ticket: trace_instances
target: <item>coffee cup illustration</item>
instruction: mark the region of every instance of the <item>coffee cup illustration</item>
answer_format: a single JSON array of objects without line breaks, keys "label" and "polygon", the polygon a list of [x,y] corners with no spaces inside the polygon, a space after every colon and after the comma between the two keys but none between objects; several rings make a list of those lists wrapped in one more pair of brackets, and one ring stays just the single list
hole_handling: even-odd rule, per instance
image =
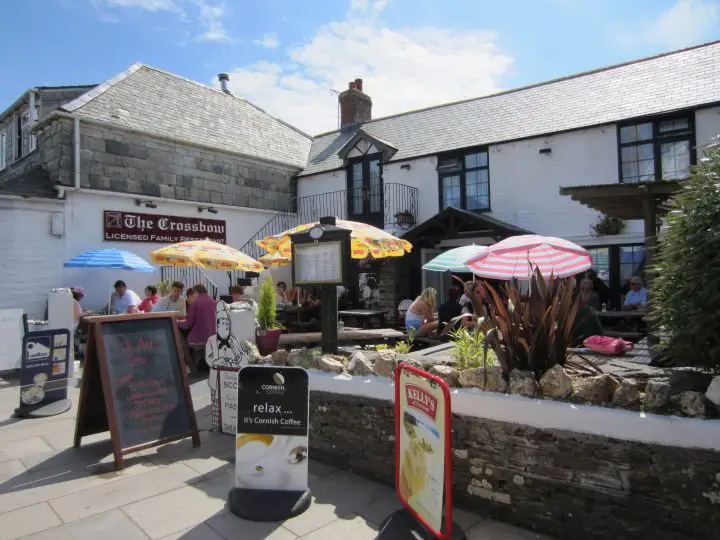
[{"label": "coffee cup illustration", "polygon": [[240,487],[255,489],[291,489],[301,481],[294,472],[300,464],[304,464],[307,459],[307,440],[303,437],[284,436],[264,434],[239,434],[236,438],[236,458],[235,462],[236,484]]},{"label": "coffee cup illustration", "polygon": [[41,402],[45,397],[44,387],[48,379],[48,375],[44,373],[38,373],[33,378],[33,385],[23,390],[21,394],[21,401],[27,405],[35,405]]}]

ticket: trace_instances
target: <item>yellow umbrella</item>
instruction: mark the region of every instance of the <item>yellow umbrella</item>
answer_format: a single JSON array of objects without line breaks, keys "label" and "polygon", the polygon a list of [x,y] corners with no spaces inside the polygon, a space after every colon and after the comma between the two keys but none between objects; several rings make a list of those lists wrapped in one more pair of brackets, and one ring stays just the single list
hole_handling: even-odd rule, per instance
[{"label": "yellow umbrella", "polygon": [[[412,250],[412,245],[405,240],[400,239],[380,229],[364,223],[336,219],[336,226],[351,230],[351,256],[355,259],[363,259],[369,256],[373,258],[398,257]],[[279,252],[281,256],[291,258],[291,235],[311,228],[318,223],[310,223],[298,226],[276,235],[272,235],[255,242],[261,247],[265,249],[271,254]]]},{"label": "yellow umbrella", "polygon": [[286,256],[282,255],[280,251],[274,251],[276,252],[266,254],[261,257],[257,260],[265,266],[280,266],[289,265],[291,262],[291,258]]},{"label": "yellow umbrella", "polygon": [[155,250],[150,254],[151,260],[156,264],[181,267],[194,266],[208,269],[229,271],[236,270],[259,272],[265,268],[258,261],[231,247],[208,240],[187,241],[174,244]]}]

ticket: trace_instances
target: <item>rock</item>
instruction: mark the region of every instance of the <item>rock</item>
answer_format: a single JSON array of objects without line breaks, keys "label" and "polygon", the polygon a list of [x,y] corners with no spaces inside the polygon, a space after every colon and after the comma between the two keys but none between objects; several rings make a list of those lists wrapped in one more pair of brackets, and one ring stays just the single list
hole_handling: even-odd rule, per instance
[{"label": "rock", "polygon": [[292,366],[301,367],[305,369],[308,369],[312,367],[317,367],[317,364],[312,361],[314,357],[311,351],[306,348],[298,349],[292,350],[289,354],[287,361],[287,365]]},{"label": "rock", "polygon": [[373,372],[380,377],[393,378],[395,370],[397,364],[395,351],[389,350],[378,351],[378,355],[373,367]]},{"label": "rock", "polygon": [[271,364],[277,366],[284,366],[288,365],[289,353],[285,350],[277,350],[271,354]]},{"label": "rock", "polygon": [[473,368],[462,370],[459,375],[459,383],[464,387],[474,387],[482,389],[486,391],[502,392],[503,393],[507,391],[507,383],[504,379],[502,369],[498,366],[490,366],[486,368]]},{"label": "rock", "polygon": [[373,374],[373,365],[361,351],[356,351],[351,358],[348,366],[348,370],[352,375],[365,376]]},{"label": "rock", "polygon": [[429,371],[432,374],[437,376],[441,378],[451,387],[457,387],[459,382],[459,374],[458,370],[452,367],[445,365],[440,364],[431,367]]},{"label": "rock", "polygon": [[668,383],[670,386],[670,395],[672,396],[690,391],[703,392],[707,390],[713,379],[712,375],[689,369],[676,369],[671,372]]},{"label": "rock", "polygon": [[610,402],[613,398],[615,392],[620,385],[618,381],[608,374],[601,374],[603,375],[593,376],[576,380],[575,389],[575,395],[582,400],[595,404],[601,404]]},{"label": "rock", "polygon": [[318,362],[318,368],[323,371],[339,373],[343,372],[345,367],[344,363],[339,359],[343,357],[340,357],[329,355],[319,357]]},{"label": "rock", "polygon": [[662,408],[668,404],[670,397],[670,385],[666,383],[657,381],[649,380],[646,386],[644,401],[643,403],[645,408],[650,409]]},{"label": "rock", "polygon": [[257,364],[262,363],[264,357],[260,354],[258,349],[255,343],[247,340],[241,340],[240,343],[240,347],[243,352],[247,355],[249,364]]},{"label": "rock", "polygon": [[565,398],[569,396],[573,393],[573,389],[572,380],[560,364],[556,364],[541,376],[539,384],[543,396],[554,398]]},{"label": "rock", "polygon": [[704,394],[703,392],[693,391],[687,391],[680,394],[680,409],[684,415],[692,417],[698,417],[703,418],[706,414],[706,410]]},{"label": "rock", "polygon": [[539,387],[533,372],[514,369],[510,374],[509,390],[511,394],[521,395],[527,397],[534,397],[536,394]]},{"label": "rock", "polygon": [[619,407],[628,407],[638,405],[641,401],[641,396],[636,384],[630,381],[622,380],[619,387],[616,389],[612,399],[613,404]]},{"label": "rock", "polygon": [[715,376],[712,380],[704,396],[717,407],[720,409],[720,376]]}]

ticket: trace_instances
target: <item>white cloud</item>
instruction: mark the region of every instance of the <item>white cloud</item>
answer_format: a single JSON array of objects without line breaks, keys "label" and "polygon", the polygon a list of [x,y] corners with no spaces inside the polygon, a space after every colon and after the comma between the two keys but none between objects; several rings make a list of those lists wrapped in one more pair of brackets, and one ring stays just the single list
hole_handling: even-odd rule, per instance
[{"label": "white cloud", "polygon": [[232,40],[223,23],[223,19],[225,15],[225,7],[221,5],[211,5],[202,0],[195,0],[195,2],[200,9],[200,19],[204,29],[202,33],[197,36],[197,40],[204,41],[227,42],[233,41]]},{"label": "white cloud", "polygon": [[634,28],[623,28],[618,31],[618,36],[621,43],[628,46],[634,46],[646,44],[659,45],[670,48],[678,48],[699,43],[714,36],[720,24],[720,3],[716,0],[678,0],[675,4],[663,12],[654,20]]},{"label": "white cloud", "polygon": [[254,44],[267,48],[273,49],[277,48],[280,44],[275,33],[265,33],[262,40],[253,40]]},{"label": "white cloud", "polygon": [[480,96],[500,90],[500,80],[510,69],[513,59],[499,50],[494,33],[480,30],[465,31],[432,27],[414,28],[390,28],[381,21],[374,6],[383,7],[386,1],[351,0],[351,11],[345,20],[333,22],[320,27],[307,44],[288,50],[286,63],[259,62],[234,69],[230,74],[230,88],[233,93],[256,104],[272,114],[311,134],[337,129],[337,96],[331,93],[330,89],[345,90],[349,81],[359,77],[364,79],[364,91],[373,98],[373,118],[447,102]]},{"label": "white cloud", "polygon": [[151,11],[176,11],[178,8],[174,0],[105,0],[106,4],[111,7],[135,7]]}]

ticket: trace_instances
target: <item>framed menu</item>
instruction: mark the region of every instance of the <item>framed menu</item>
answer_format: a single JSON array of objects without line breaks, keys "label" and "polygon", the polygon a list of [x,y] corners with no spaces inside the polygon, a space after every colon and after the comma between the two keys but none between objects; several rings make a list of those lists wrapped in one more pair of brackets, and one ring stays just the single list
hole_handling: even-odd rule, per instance
[{"label": "framed menu", "polygon": [[294,284],[299,285],[330,285],[343,283],[344,267],[342,243],[340,240],[322,242],[293,244]]}]

